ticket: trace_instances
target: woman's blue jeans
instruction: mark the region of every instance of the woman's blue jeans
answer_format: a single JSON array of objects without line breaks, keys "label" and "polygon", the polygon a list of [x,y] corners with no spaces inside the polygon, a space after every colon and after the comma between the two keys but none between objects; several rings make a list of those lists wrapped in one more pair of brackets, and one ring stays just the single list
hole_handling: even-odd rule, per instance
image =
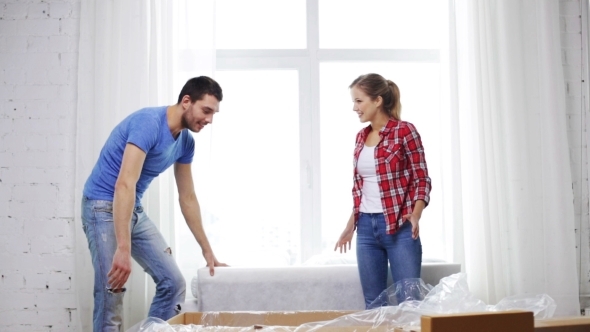
[{"label": "woman's blue jeans", "polygon": [[[123,298],[125,291],[115,292],[109,290],[108,279],[107,275],[111,268],[113,257],[117,246],[114,228],[112,208],[112,201],[92,200],[83,197],[82,206],[82,216],[83,228],[87,238],[94,269],[94,304],[93,321],[94,331],[119,331],[121,327]],[[184,303],[185,297],[186,283],[171,253],[170,248],[155,225],[143,211],[143,207],[139,206],[134,209],[130,223],[131,233],[131,255],[153,279],[156,284],[156,292],[149,311],[149,316],[166,320],[177,314],[180,310],[180,305]]]},{"label": "woman's blue jeans", "polygon": [[419,236],[415,241],[412,237],[412,227],[410,222],[405,222],[395,234],[387,235],[385,229],[386,225],[384,215],[380,213],[364,213],[360,212],[357,227],[357,246],[356,250],[358,269],[366,307],[368,309],[370,304],[387,288],[388,262],[392,277],[394,283],[407,278],[420,278],[422,255],[422,248]]}]

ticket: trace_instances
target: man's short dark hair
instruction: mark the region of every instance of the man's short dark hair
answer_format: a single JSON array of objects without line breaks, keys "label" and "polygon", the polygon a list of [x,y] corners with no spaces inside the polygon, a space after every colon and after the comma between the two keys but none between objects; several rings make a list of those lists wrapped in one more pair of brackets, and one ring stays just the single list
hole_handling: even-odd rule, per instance
[{"label": "man's short dark hair", "polygon": [[216,81],[206,76],[198,76],[190,79],[186,82],[179,95],[178,100],[179,104],[185,95],[188,95],[193,103],[196,101],[201,99],[207,94],[211,95],[217,98],[218,101],[222,101],[223,96],[221,87]]}]

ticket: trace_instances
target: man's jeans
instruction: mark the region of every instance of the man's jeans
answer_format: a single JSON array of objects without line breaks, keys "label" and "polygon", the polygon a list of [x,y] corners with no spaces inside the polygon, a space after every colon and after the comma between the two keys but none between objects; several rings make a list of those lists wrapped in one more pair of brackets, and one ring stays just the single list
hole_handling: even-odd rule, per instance
[{"label": "man's jeans", "polygon": [[[104,331],[119,331],[122,321],[122,307],[124,291],[118,292],[109,291],[108,279],[107,275],[111,268],[117,245],[113,221],[112,202],[99,200],[90,200],[84,197],[82,203],[82,216],[83,228],[87,238],[95,272],[93,325],[95,332]],[[143,211],[143,207],[139,206],[134,209],[130,223],[131,233],[131,255],[153,279],[156,284],[156,292],[149,311],[149,316],[166,320],[178,313],[185,298],[186,283],[163,237],[154,224]]]},{"label": "man's jeans", "polygon": [[357,261],[360,279],[365,301],[366,309],[387,288],[388,260],[392,275],[393,283],[408,278],[420,278],[422,254],[422,249],[420,238],[412,239],[412,227],[409,221],[405,222],[401,228],[393,235],[387,235],[385,229],[386,225],[383,213],[360,213],[357,225]]}]

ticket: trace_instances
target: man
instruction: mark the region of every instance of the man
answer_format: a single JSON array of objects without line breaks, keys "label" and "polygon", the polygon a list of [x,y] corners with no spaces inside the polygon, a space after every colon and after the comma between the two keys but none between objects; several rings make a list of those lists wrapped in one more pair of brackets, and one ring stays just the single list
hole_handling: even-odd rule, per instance
[{"label": "man", "polygon": [[148,316],[166,320],[178,313],[185,298],[185,281],[162,235],[143,210],[140,199],[151,181],[173,164],[181,211],[190,229],[200,246],[212,276],[216,266],[226,266],[216,260],[203,228],[199,204],[194,190],[190,164],[194,154],[194,139],[189,131],[198,132],[213,121],[214,114],[219,111],[219,104],[222,99],[222,91],[217,82],[210,78],[202,76],[188,80],[182,90],[175,105],[142,109],[131,114],[114,128],[101,151],[97,162],[85,185],[82,206],[83,228],[87,237],[95,272],[93,325],[95,331],[119,331],[122,319],[121,314],[125,283],[131,273],[131,256],[135,259],[152,278],[156,284],[156,292]]}]

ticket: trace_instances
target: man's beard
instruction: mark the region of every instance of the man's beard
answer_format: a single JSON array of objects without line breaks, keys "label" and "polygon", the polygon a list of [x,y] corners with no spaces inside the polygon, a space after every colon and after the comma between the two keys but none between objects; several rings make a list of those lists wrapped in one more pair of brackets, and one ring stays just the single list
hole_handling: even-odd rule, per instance
[{"label": "man's beard", "polygon": [[183,128],[186,128],[192,131],[193,131],[189,126],[188,121],[186,119],[186,113],[184,114],[183,115],[181,119],[181,124]]}]

